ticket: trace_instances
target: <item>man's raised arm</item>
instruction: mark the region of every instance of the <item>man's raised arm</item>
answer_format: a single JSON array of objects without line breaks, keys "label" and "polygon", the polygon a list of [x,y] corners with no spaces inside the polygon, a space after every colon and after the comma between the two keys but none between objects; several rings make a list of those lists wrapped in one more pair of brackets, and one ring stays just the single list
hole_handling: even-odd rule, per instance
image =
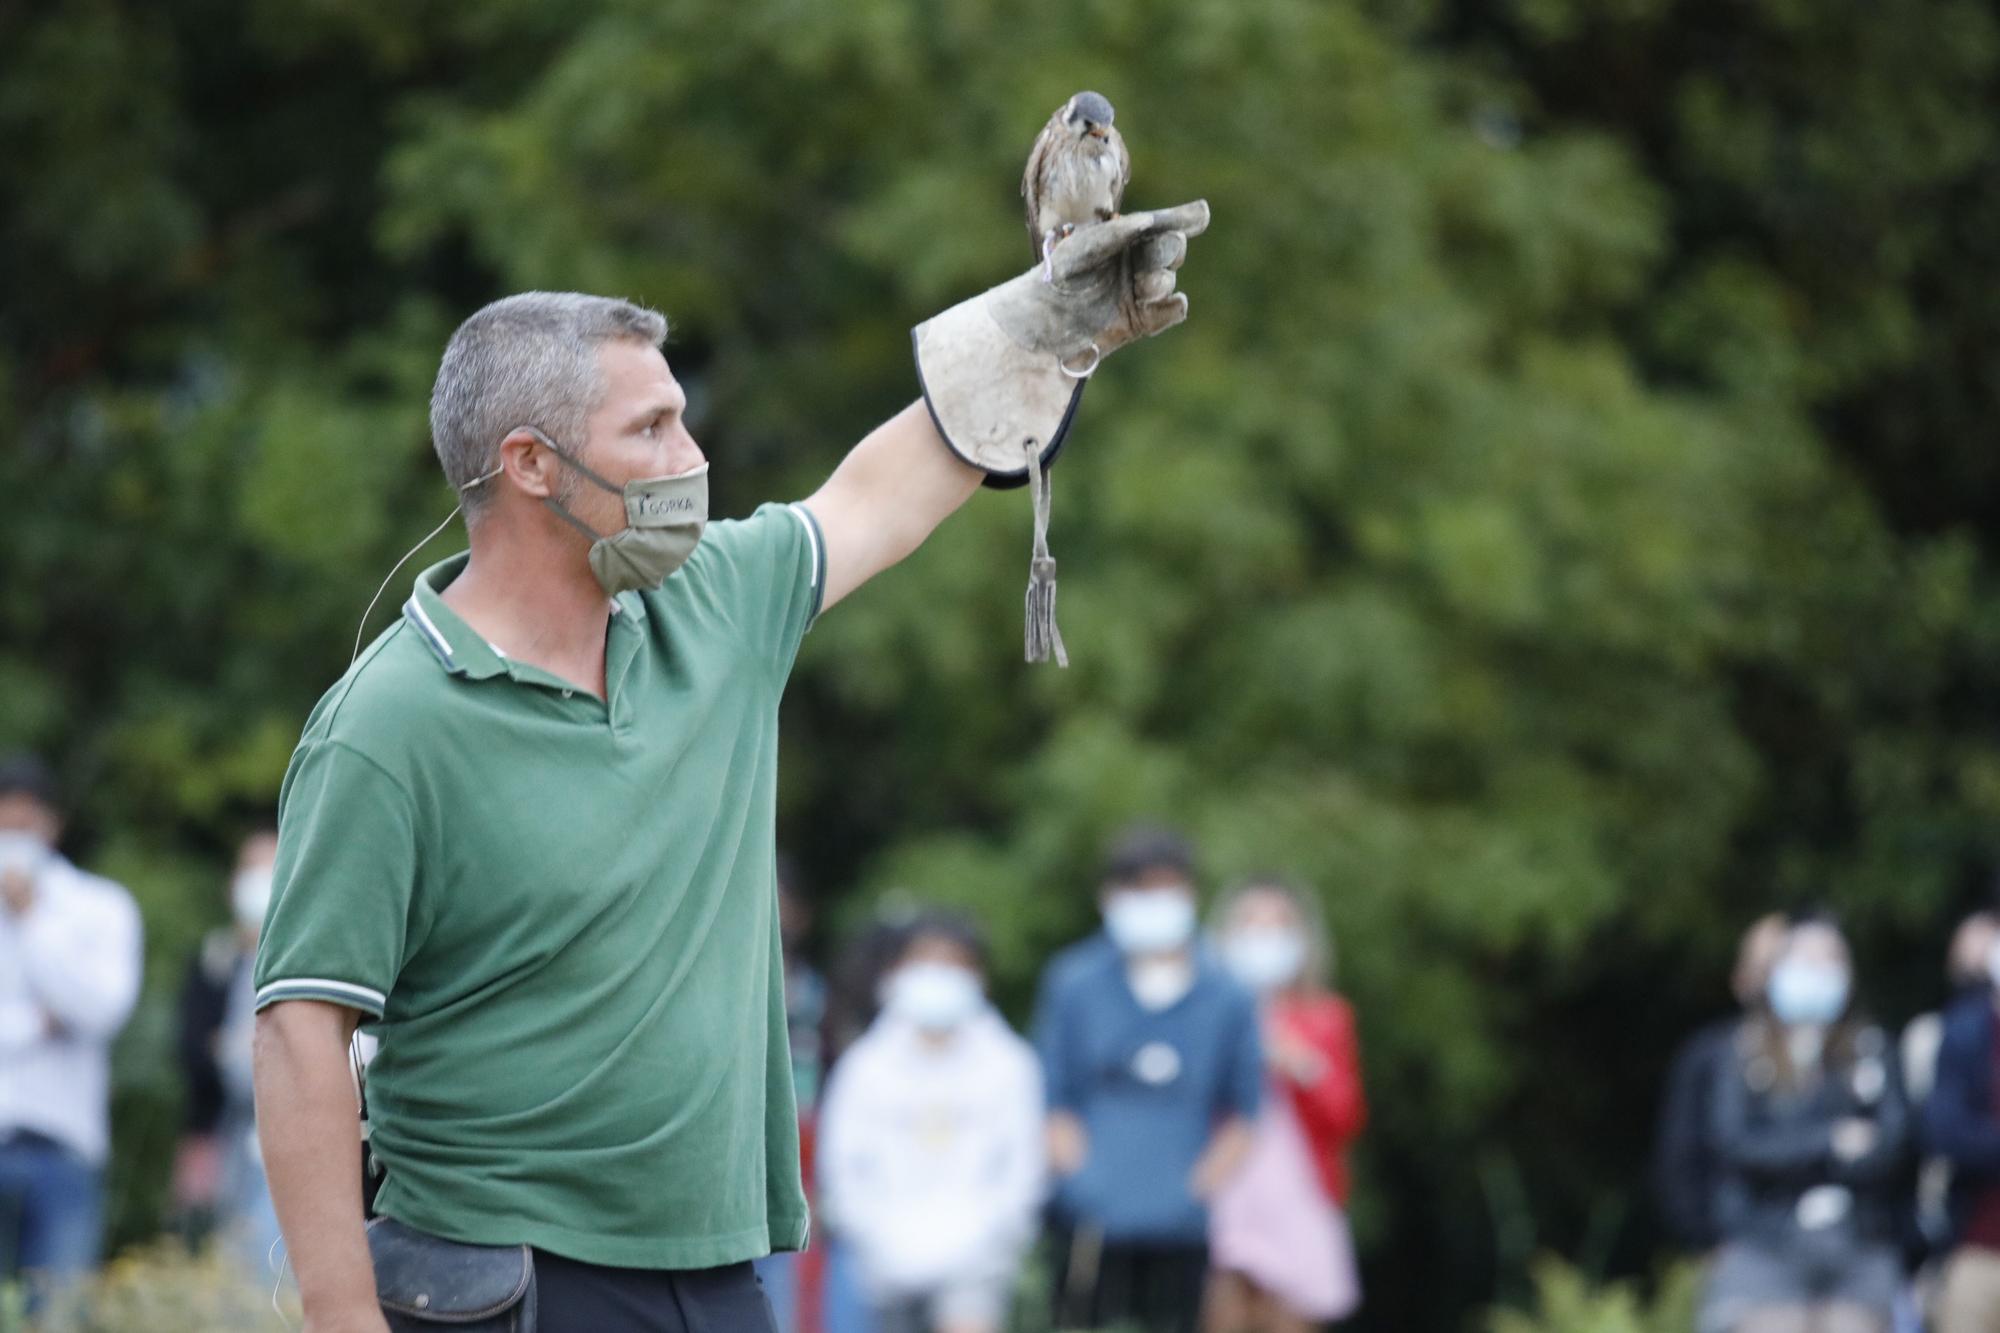
[{"label": "man's raised arm", "polygon": [[985,473],[953,455],[939,435],[921,399],[870,432],[844,459],[824,485],[804,502],[819,524],[826,541],[827,569],[822,607],[830,607],[857,587],[914,552],[943,520],[961,506],[978,488]]}]

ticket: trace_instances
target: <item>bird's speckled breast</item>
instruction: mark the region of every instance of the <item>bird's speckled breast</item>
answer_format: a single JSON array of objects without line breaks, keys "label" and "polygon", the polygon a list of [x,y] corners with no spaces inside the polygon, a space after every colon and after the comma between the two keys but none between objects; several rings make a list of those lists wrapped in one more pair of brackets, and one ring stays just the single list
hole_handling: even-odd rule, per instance
[{"label": "bird's speckled breast", "polygon": [[1080,225],[1099,220],[1102,214],[1115,212],[1120,170],[1115,155],[1103,141],[1093,139],[1085,142],[1080,151],[1058,152],[1052,155],[1046,192],[1043,202],[1044,226],[1053,226],[1065,223]]}]

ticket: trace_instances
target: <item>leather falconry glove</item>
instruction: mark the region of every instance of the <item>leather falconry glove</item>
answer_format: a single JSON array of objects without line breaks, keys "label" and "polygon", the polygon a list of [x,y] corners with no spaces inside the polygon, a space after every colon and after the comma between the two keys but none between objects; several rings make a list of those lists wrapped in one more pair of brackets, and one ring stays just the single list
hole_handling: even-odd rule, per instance
[{"label": "leather falconry glove", "polygon": [[933,420],[951,450],[987,473],[985,485],[1003,489],[1033,484],[1036,538],[1027,595],[1026,660],[1068,662],[1054,619],[1055,564],[1046,547],[1049,501],[1046,473],[1063,445],[1085,383],[1104,356],[1137,339],[1159,333],[1187,318],[1187,297],[1174,289],[1189,238],[1205,231],[1211,218],[1206,200],[1160,210],[1132,213],[1080,227],[1053,247],[1048,261],[917,326],[913,333],[920,383]]}]

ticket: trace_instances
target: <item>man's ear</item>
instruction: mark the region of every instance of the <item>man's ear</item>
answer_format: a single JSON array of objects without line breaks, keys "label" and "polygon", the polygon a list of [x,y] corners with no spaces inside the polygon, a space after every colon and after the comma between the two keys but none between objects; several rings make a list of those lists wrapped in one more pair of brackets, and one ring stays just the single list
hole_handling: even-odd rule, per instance
[{"label": "man's ear", "polygon": [[547,498],[557,493],[559,480],[557,473],[561,466],[552,449],[538,433],[523,427],[510,432],[502,441],[499,448],[499,463],[508,481],[523,492],[535,498]]}]

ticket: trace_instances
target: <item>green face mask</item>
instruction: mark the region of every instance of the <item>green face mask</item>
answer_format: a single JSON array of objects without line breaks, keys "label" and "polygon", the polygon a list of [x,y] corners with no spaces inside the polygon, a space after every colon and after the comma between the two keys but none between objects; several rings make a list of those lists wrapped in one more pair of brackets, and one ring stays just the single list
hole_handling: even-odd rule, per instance
[{"label": "green face mask", "polygon": [[610,535],[599,534],[552,497],[544,501],[550,509],[593,541],[587,556],[593,573],[609,596],[625,591],[657,588],[692,554],[702,535],[708,512],[707,463],[684,474],[634,480],[621,487],[606,480],[536,431],[537,435],[564,464],[601,489],[624,498],[628,526]]}]

